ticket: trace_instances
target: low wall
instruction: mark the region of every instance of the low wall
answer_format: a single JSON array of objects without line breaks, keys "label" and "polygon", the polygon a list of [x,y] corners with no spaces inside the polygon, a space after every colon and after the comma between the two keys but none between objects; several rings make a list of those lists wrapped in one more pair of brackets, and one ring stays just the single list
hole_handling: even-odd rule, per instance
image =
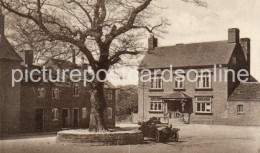
[{"label": "low wall", "polygon": [[134,144],[138,144],[142,143],[143,139],[143,136],[141,132],[139,131],[119,131],[115,132],[95,133],[91,133],[86,130],[70,130],[66,131],[62,131],[57,133],[57,137],[56,139],[57,143],[66,143],[77,144],[92,145],[96,146],[111,145],[121,145]]}]

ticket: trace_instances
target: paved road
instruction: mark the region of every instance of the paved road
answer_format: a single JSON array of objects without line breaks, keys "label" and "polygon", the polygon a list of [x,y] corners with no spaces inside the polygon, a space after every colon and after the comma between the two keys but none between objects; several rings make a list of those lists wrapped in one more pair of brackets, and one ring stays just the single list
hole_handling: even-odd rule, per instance
[{"label": "paved road", "polygon": [[104,153],[171,153],[179,152],[188,153],[219,153],[217,152],[226,153],[260,153],[260,127],[242,127],[210,125],[185,125],[183,126],[177,126],[181,129],[180,134],[180,142],[158,143],[146,139],[143,144],[137,145],[111,146],[92,146],[92,147],[81,145],[70,145],[56,144],[55,139],[55,135],[44,136],[28,137],[20,138],[18,139],[0,140],[0,152],[3,153]]}]

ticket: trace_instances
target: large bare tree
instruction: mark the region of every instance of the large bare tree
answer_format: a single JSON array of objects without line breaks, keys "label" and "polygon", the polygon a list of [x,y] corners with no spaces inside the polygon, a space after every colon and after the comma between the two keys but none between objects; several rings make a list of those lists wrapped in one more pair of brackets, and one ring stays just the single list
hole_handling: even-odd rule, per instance
[{"label": "large bare tree", "polygon": [[[80,52],[86,56],[90,66],[95,73],[99,71],[100,69],[107,70],[112,66],[122,61],[122,57],[128,55],[136,55],[145,50],[138,40],[142,37],[145,31],[152,33],[158,31],[166,24],[164,20],[160,20],[157,24],[153,25],[148,21],[150,20],[153,10],[157,8],[151,3],[155,0],[0,0],[0,5],[9,12],[21,18],[25,19],[26,22],[35,26],[34,30],[46,37],[51,41],[57,41],[67,43],[76,47]],[[96,80],[92,83],[91,110],[89,131],[105,131],[106,127],[104,121],[104,116],[105,100],[103,91],[104,83]],[[204,5],[204,3],[199,0],[182,0],[182,1],[194,3],[198,5]],[[99,73],[101,79],[106,79],[106,74],[104,73]]]}]

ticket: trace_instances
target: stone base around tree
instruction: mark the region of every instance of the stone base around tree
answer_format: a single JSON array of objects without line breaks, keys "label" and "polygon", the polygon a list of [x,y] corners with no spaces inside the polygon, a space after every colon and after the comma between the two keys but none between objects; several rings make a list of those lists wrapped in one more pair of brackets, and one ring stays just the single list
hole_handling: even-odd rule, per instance
[{"label": "stone base around tree", "polygon": [[120,131],[110,132],[108,131],[104,133],[98,133],[90,132],[87,130],[68,130],[64,131],[61,131],[57,133],[56,141],[57,143],[70,144],[76,144],[96,146],[111,145],[123,145],[134,144],[138,144],[142,143],[143,139],[143,135],[140,130],[139,132],[138,130],[132,131]]}]

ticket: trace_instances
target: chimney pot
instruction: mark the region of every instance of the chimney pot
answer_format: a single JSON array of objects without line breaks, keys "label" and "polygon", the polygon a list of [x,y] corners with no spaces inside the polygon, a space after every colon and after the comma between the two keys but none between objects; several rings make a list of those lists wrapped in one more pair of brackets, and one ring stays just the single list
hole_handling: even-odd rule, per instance
[{"label": "chimney pot", "polygon": [[23,48],[24,56],[24,63],[29,66],[33,65],[33,60],[34,58],[33,51],[29,45],[27,44],[25,44]]},{"label": "chimney pot", "polygon": [[148,50],[154,50],[154,48],[158,47],[158,39],[153,36],[155,35],[151,34],[149,39],[148,40]]},{"label": "chimney pot", "polygon": [[75,50],[71,44],[70,48],[72,52],[72,61],[75,65],[76,63],[76,54]]},{"label": "chimney pot", "polygon": [[246,60],[248,61],[250,58],[248,55],[250,55],[250,38],[241,38],[240,40],[240,44],[243,50]]},{"label": "chimney pot", "polygon": [[2,7],[0,7],[0,35],[3,36],[4,36],[5,26],[4,27],[5,23],[5,17],[2,12]]},{"label": "chimney pot", "polygon": [[241,38],[240,40],[240,44],[242,48],[243,52],[247,62],[247,66],[246,67],[249,73],[250,76],[250,67],[251,67],[250,63],[251,63],[250,59],[251,53],[251,49],[250,49],[251,47],[250,42],[251,42],[250,38]]},{"label": "chimney pot", "polygon": [[239,43],[240,37],[240,32],[238,28],[231,28],[229,29],[228,30],[228,43]]}]

